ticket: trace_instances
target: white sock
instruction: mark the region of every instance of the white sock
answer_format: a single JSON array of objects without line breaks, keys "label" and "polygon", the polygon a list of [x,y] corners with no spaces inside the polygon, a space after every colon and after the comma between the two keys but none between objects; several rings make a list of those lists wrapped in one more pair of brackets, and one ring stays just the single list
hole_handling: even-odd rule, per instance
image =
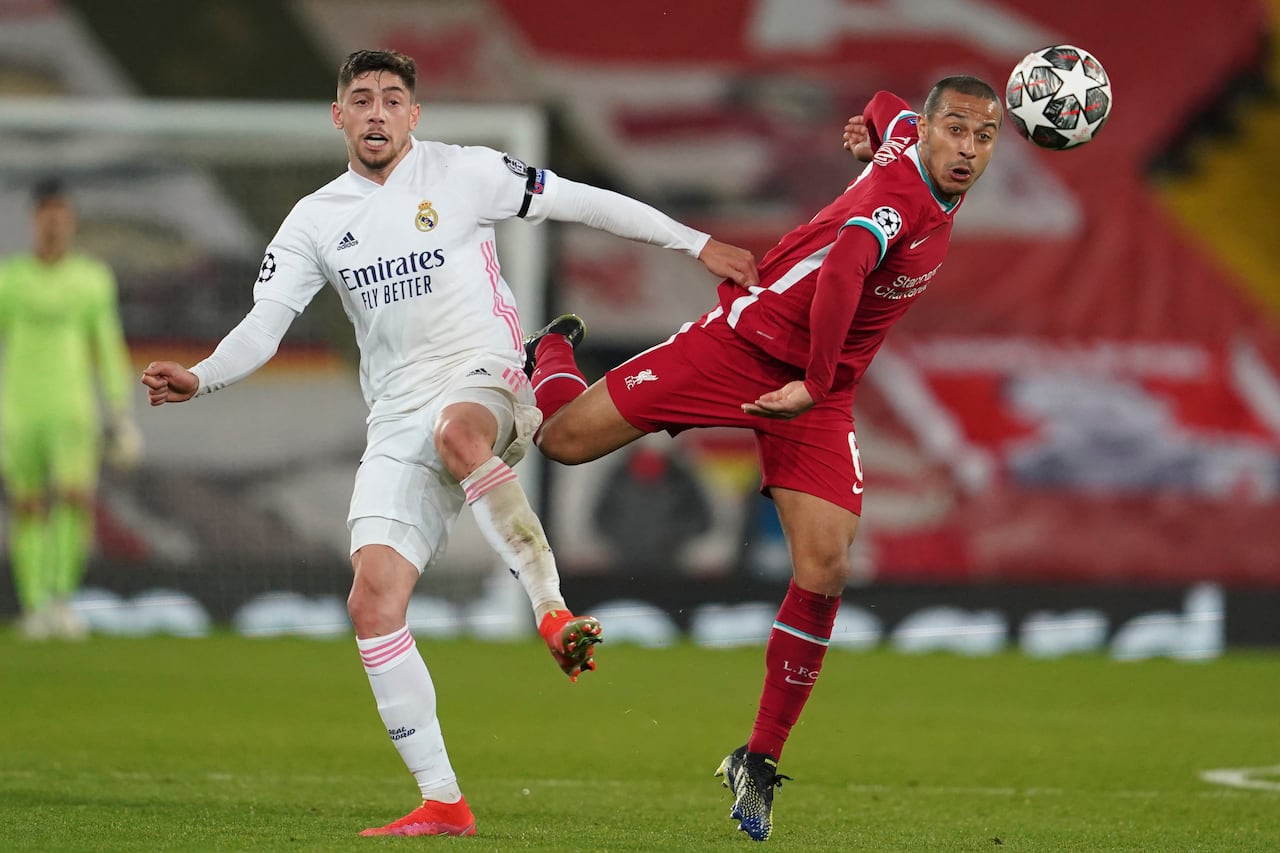
[{"label": "white sock", "polygon": [[434,685],[407,625],[389,635],[356,640],[380,714],[393,743],[406,765],[417,781],[424,798],[446,802],[457,802],[462,796],[449,760],[436,711],[437,703]]},{"label": "white sock", "polygon": [[461,483],[482,534],[525,588],[537,617],[549,609],[565,609],[553,554],[540,521],[530,506],[514,471],[496,456],[484,463]]}]

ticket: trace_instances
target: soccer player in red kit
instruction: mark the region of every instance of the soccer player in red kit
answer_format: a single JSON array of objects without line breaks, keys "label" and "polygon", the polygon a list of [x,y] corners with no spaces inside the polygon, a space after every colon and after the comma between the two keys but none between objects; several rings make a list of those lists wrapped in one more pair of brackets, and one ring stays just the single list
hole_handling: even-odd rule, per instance
[{"label": "soccer player in red kit", "polygon": [[759,263],[759,285],[744,289],[728,279],[719,285],[719,305],[669,339],[611,370],[588,389],[572,352],[585,330],[575,315],[562,316],[526,341],[533,383],[545,422],[536,440],[544,456],[569,465],[593,460],[649,433],[714,425],[753,429],[758,443],[763,492],[774,500],[792,559],[794,575],[768,639],[763,690],[749,741],[723,760],[719,770],[735,797],[731,815],[755,841],[769,838],[774,788],[782,786],[776,763],[818,677],[842,593],[850,574],[849,552],[856,530],[864,487],[852,413],[855,388],[890,327],[933,284],[946,255],[955,211],[989,163],[1002,121],[1001,100],[988,84],[971,76],[946,77],[931,90],[919,115],[896,95],[881,91],[845,126],[844,146],[868,166],[838,198],[779,242]]}]

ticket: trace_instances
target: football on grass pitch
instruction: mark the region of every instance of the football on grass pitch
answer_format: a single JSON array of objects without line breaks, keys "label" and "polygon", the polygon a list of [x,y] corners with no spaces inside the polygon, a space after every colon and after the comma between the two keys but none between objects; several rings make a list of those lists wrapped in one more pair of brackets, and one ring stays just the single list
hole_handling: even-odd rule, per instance
[{"label": "football on grass pitch", "polygon": [[1040,49],[1028,54],[1014,69],[1007,83],[1005,98],[1008,116],[1019,133],[1040,147],[1060,150],[1084,144],[1094,138],[1108,118],[1113,102],[1110,81],[1100,62],[1090,53],[1072,45],[1058,45]]}]

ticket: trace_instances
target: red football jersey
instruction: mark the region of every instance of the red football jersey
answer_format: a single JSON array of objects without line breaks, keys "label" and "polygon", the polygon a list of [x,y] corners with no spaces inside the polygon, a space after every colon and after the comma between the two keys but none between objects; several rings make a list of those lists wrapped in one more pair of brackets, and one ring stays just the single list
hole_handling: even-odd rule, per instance
[{"label": "red football jersey", "polygon": [[881,90],[872,98],[863,114],[875,149],[874,159],[848,188],[810,221],[785,235],[759,264],[760,284],[747,292],[728,280],[719,286],[720,310],[737,333],[775,358],[805,370],[805,384],[816,403],[836,388],[847,388],[858,382],[891,326],[930,285],[946,256],[954,213],[961,202],[947,203],[937,195],[921,164],[917,150],[917,115],[900,97]]}]

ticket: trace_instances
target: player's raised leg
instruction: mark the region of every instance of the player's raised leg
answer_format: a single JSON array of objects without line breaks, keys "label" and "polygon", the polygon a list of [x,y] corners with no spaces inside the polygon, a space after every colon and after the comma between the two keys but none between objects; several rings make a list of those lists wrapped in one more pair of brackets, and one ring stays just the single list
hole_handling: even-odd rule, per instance
[{"label": "player's raised leg", "polygon": [[[540,329],[524,337],[523,344],[525,355],[524,373],[532,380],[538,358],[538,349],[546,337],[563,338],[569,344],[571,349],[576,349],[586,337],[586,323],[579,315],[569,313],[560,315]],[[573,372],[580,376],[574,365]]]},{"label": "player's raised leg", "polygon": [[494,453],[495,447],[507,447],[513,436],[514,420],[508,416],[511,405],[502,393],[491,389],[471,389],[463,395],[474,399],[454,401],[444,408],[435,426],[435,444],[445,467],[459,479],[464,495],[487,542],[505,561],[530,598],[539,632],[559,667],[575,682],[582,672],[595,669],[594,646],[603,640],[601,624],[592,616],[576,616],[568,609],[561,593],[557,566],[543,527],[531,507],[514,470]]},{"label": "player's raised leg", "polygon": [[645,434],[624,419],[618,411],[603,379],[590,386],[576,363],[575,350],[585,336],[585,322],[574,313],[558,316],[546,326],[525,338],[526,371],[530,376],[538,408],[543,413],[543,423],[536,434],[535,442],[545,457],[564,464],[578,464],[596,459],[633,441]]},{"label": "player's raised leg", "polygon": [[647,433],[634,426],[622,416],[612,398],[606,381],[602,378],[562,407],[543,424],[537,435],[536,444],[545,457],[563,464],[575,465],[595,460],[634,441]]},{"label": "player's raised leg", "polygon": [[575,314],[564,314],[554,319],[542,328],[524,338],[525,360],[524,371],[530,378],[537,405],[543,416],[544,423],[563,407],[584,392],[589,384],[576,363],[575,350],[585,337],[586,331],[585,322]]}]

